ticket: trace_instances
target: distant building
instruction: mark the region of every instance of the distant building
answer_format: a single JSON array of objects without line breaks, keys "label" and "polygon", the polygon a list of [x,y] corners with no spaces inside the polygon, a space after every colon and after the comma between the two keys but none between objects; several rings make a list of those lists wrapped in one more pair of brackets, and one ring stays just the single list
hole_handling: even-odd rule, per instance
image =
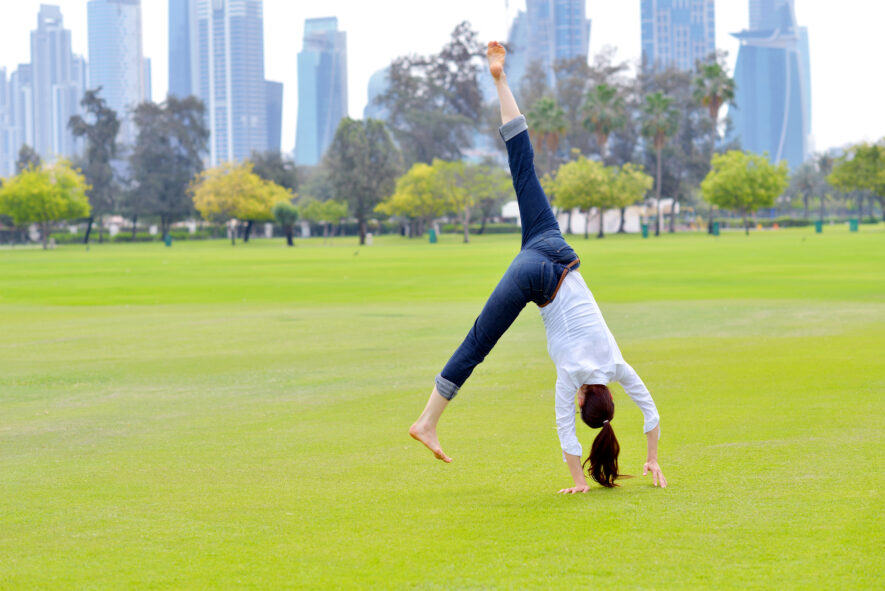
[{"label": "distant building", "polygon": [[732,126],[729,139],[737,139],[744,149],[758,153],[766,153],[774,163],[785,159],[794,171],[811,153],[811,77],[808,32],[806,28],[797,26],[793,0],[751,0],[750,5],[750,21],[753,28],[733,35],[741,41],[735,72],[736,92],[736,107],[729,109]]},{"label": "distant building", "polygon": [[124,144],[134,144],[137,132],[131,112],[148,94],[142,43],[142,17],[140,0],[90,0],[88,4],[88,40],[90,60],[89,66],[90,88],[101,88],[100,96],[107,102],[108,107],[114,110],[121,123],[118,141]]},{"label": "distant building", "polygon": [[144,82],[144,92],[142,100],[145,102],[152,102],[152,87],[151,58],[143,58]]},{"label": "distant building", "polygon": [[17,159],[18,152],[23,145],[34,146],[34,114],[32,72],[31,64],[20,64],[17,69],[9,78],[9,96],[8,107],[10,115],[11,137],[13,157]]},{"label": "distant building", "polygon": [[79,113],[79,101],[84,90],[78,83],[78,74],[71,49],[71,32],[64,28],[63,18],[59,7],[43,4],[39,9],[37,29],[31,32],[30,99],[33,103],[30,120],[24,123],[34,126],[28,135],[32,134],[33,148],[45,159],[51,159],[57,156],[73,156],[75,152],[75,141],[67,126],[70,117]]},{"label": "distant building", "polygon": [[193,82],[193,78],[196,73],[192,65],[197,60],[197,49],[194,43],[197,37],[193,29],[197,25],[194,13],[196,6],[192,0],[169,0],[169,6],[168,37],[169,41],[168,60],[168,94],[180,98],[185,98],[193,94],[198,84]]},{"label": "distant building", "polygon": [[14,172],[14,166],[15,158],[11,156],[15,149],[12,142],[12,123],[9,103],[10,101],[10,89],[6,69],[0,67],[0,178],[11,176]]},{"label": "distant building", "polygon": [[319,163],[327,147],[331,143],[340,120],[347,116],[347,72],[346,33],[338,30],[337,17],[306,19],[304,28],[303,49],[298,55],[298,93],[299,101],[296,136],[295,160],[298,165],[315,165]]},{"label": "distant building", "polygon": [[272,81],[266,81],[267,110],[267,151],[274,152],[281,152],[281,147],[282,110],[283,108],[283,83]]},{"label": "distant building", "polygon": [[387,92],[389,85],[389,66],[375,72],[370,78],[368,84],[368,88],[367,103],[364,109],[363,118],[367,119],[371,118],[375,119],[386,120],[389,114],[389,110],[384,106],[376,103],[376,99]]},{"label": "distant building", "polygon": [[554,81],[553,66],[557,60],[568,59],[588,55],[591,23],[586,17],[586,0],[526,0],[526,11],[517,13],[507,39],[511,52],[508,58],[507,72],[512,84],[517,87],[530,61],[538,60],[548,76],[548,83],[552,85]]},{"label": "distant building", "polygon": [[191,93],[200,97],[206,105],[208,127],[210,131],[210,165],[214,166],[222,162],[245,160],[254,151],[267,151],[267,90],[264,74],[263,0],[191,0],[193,4],[189,29],[194,38],[187,43],[197,50],[191,53]]},{"label": "distant building", "polygon": [[647,65],[660,69],[671,67],[683,70],[694,71],[697,61],[706,61],[715,51],[715,0],[641,0],[641,20],[642,58]]}]

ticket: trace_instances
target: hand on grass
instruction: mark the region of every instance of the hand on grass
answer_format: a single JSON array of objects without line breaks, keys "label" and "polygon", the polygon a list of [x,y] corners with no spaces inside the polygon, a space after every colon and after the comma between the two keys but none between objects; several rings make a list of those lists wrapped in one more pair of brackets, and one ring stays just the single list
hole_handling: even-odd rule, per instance
[{"label": "hand on grass", "polygon": [[659,485],[663,488],[667,488],[667,482],[657,461],[649,461],[644,464],[644,468],[643,475],[647,475],[650,471],[652,473],[655,487]]},{"label": "hand on grass", "polygon": [[558,494],[567,494],[584,493],[589,491],[589,485],[585,484],[583,485],[579,485],[569,488],[562,489],[558,491]]}]

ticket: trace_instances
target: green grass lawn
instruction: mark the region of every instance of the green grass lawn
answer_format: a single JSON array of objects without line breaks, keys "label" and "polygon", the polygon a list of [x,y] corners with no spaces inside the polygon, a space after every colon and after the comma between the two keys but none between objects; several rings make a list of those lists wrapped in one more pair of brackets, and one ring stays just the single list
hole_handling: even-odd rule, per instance
[{"label": "green grass lawn", "polygon": [[[624,353],[652,391],[662,417],[661,463],[671,487],[657,490],[641,472],[645,446],[640,412],[619,388],[615,389],[622,472],[638,475],[612,490],[595,487],[585,495],[559,496],[554,492],[570,483],[553,424],[554,367],[547,356],[543,325],[534,307],[527,309],[465,386],[442,420],[440,438],[455,463],[444,466],[405,433],[426,402],[436,374],[459,343],[518,247],[518,236],[477,237],[469,246],[448,235],[438,245],[386,236],[361,249],[353,239],[301,241],[288,250],[281,239],[231,247],[226,241],[139,245],[69,246],[52,251],[0,249],[0,589],[383,588],[715,589],[880,588],[885,574],[885,474],[881,464],[885,411],[885,229],[882,225],[851,234],[841,228],[727,234],[569,240],[583,260],[582,271]],[[579,437],[588,449],[594,432],[579,425]]]}]

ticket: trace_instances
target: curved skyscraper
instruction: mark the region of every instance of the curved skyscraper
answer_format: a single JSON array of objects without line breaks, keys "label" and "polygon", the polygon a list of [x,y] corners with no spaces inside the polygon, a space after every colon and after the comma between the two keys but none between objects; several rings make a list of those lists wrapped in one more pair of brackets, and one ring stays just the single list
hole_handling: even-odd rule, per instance
[{"label": "curved skyscraper", "polygon": [[750,29],[733,35],[741,41],[735,72],[736,91],[735,106],[728,110],[733,124],[730,139],[738,139],[743,149],[758,153],[766,153],[773,162],[786,160],[793,171],[807,158],[811,150],[811,99],[809,46],[807,28],[797,26],[793,0],[750,0]]}]

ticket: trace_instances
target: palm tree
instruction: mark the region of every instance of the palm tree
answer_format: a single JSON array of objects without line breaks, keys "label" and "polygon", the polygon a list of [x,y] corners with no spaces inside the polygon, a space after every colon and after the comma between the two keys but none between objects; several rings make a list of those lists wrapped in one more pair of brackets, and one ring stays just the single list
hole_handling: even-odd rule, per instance
[{"label": "palm tree", "polygon": [[660,235],[661,224],[660,220],[661,214],[660,206],[662,173],[662,152],[668,139],[677,133],[679,122],[679,112],[673,104],[674,99],[660,92],[656,92],[646,96],[646,100],[642,108],[643,118],[641,132],[644,138],[652,141],[656,154],[657,171],[656,176],[656,189],[657,209],[655,237]]},{"label": "palm tree", "polygon": [[[726,103],[733,103],[735,95],[735,82],[720,63],[714,61],[706,64],[700,64],[698,74],[694,79],[694,99],[703,106],[707,107],[712,121],[711,137],[711,161],[715,151],[718,135],[719,111]],[[713,219],[713,209],[711,205],[708,233],[712,233]]]},{"label": "palm tree", "polygon": [[[616,87],[602,83],[588,91],[583,107],[586,117],[583,122],[585,129],[595,134],[602,164],[606,164],[607,148],[608,139],[611,133],[624,127],[626,122],[625,111],[625,101]],[[618,233],[624,233],[625,207],[621,207],[621,221]],[[600,219],[600,229],[602,226],[602,219]]]},{"label": "palm tree", "polygon": [[808,220],[809,214],[809,198],[818,190],[822,183],[822,179],[817,167],[817,163],[813,161],[806,161],[797,169],[792,178],[790,192],[801,197],[804,207],[804,218]]},{"label": "palm tree", "polygon": [[526,117],[531,121],[530,130],[536,147],[546,154],[545,172],[551,172],[553,158],[558,148],[561,137],[568,131],[568,124],[564,110],[558,106],[554,98],[546,96],[537,100],[528,112]]}]

